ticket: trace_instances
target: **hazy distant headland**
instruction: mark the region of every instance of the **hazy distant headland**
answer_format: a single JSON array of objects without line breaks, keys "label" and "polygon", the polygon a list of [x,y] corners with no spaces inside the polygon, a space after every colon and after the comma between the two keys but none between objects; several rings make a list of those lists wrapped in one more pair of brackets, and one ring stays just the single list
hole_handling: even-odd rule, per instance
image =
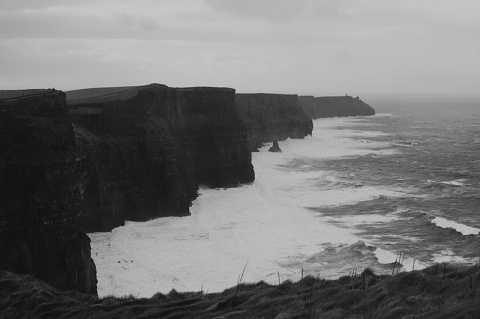
[{"label": "hazy distant headland", "polygon": [[[53,89],[35,90],[0,91],[1,134],[0,151],[0,269],[31,275],[44,280],[62,290],[71,289],[96,295],[95,266],[90,256],[89,239],[85,232],[108,231],[128,220],[142,221],[165,216],[184,216],[189,214],[189,206],[196,197],[199,183],[212,187],[231,187],[255,181],[254,169],[251,162],[251,152],[266,143],[293,138],[302,138],[312,133],[312,122],[300,104],[304,98],[293,95],[267,94],[235,94],[235,89],[206,87],[172,88],[157,83],[143,86],[86,89],[64,92]],[[356,99],[327,98],[333,109],[350,103],[363,105]]]},{"label": "hazy distant headland", "polygon": [[325,97],[301,96],[298,99],[304,111],[309,117],[313,119],[329,117],[354,116],[367,116],[374,115],[375,111],[371,106],[364,102],[358,97],[344,96],[331,96]]}]

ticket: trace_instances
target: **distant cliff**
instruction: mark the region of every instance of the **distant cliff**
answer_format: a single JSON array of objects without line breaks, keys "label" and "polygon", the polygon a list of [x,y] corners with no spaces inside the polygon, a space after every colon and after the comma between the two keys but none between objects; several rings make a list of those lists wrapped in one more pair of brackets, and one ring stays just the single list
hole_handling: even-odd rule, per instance
[{"label": "distant cliff", "polygon": [[228,187],[254,181],[254,174],[248,143],[247,128],[235,113],[235,90],[226,88],[172,88],[157,84],[137,87],[89,89],[67,92],[67,99],[70,110],[70,117],[74,124],[75,139],[79,151],[86,155],[87,183],[83,201],[80,206],[83,224],[87,231],[106,231],[123,224],[125,220],[142,221],[158,217],[188,215],[191,201],[196,198],[199,183],[212,187]]},{"label": "distant cliff", "polygon": [[76,150],[72,125],[68,119],[64,93],[56,90],[26,90],[22,91],[0,91],[0,269],[33,275],[61,289],[75,289],[82,292],[96,294],[96,272],[94,263],[90,255],[90,240],[80,226],[79,217],[79,205],[85,189],[85,158]]},{"label": "distant cliff", "polygon": [[372,107],[361,100],[358,97],[354,98],[350,96],[315,97],[313,96],[300,96],[299,101],[304,111],[310,118],[314,119],[328,117],[360,116],[374,115],[375,111]]},{"label": "distant cliff", "polygon": [[268,94],[261,93],[257,94],[236,94],[235,99],[237,112],[239,116],[246,124],[248,129],[250,150],[254,151],[261,147],[263,143],[286,140],[288,138],[303,138],[308,135],[311,135],[313,127],[312,121],[303,111],[298,101],[298,95]]}]

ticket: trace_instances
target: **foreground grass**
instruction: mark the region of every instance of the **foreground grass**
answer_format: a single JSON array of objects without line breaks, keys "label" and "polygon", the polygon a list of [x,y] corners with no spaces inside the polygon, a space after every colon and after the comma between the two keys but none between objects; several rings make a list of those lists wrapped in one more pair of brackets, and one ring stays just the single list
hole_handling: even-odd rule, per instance
[{"label": "foreground grass", "polygon": [[167,294],[158,293],[150,298],[137,298],[130,296],[119,298],[112,297],[98,298],[72,291],[60,292],[47,284],[31,277],[0,271],[0,318],[198,318],[275,318],[279,319],[298,318],[480,318],[480,266],[465,267],[453,265],[438,265],[423,270],[397,274],[393,276],[377,276],[368,269],[358,276],[345,276],[335,280],[325,280],[308,276],[295,283],[288,281],[274,286],[261,282],[254,284],[240,284],[221,293],[206,294],[202,292],[179,293],[174,290]]}]

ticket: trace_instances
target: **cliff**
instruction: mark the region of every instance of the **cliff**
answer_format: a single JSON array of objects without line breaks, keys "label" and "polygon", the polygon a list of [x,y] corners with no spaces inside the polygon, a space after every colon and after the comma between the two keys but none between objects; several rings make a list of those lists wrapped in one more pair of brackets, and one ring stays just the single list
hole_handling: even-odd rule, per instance
[{"label": "cliff", "polygon": [[80,226],[79,217],[79,206],[85,187],[85,159],[76,151],[72,124],[68,119],[64,93],[56,90],[25,90],[23,91],[0,91],[0,269],[33,275],[61,289],[73,289],[83,292],[96,294],[96,269],[90,254],[90,240]]},{"label": "cliff", "polygon": [[143,221],[158,217],[188,215],[191,201],[196,198],[199,184],[204,184],[210,187],[229,187],[254,181],[254,176],[246,126],[237,116],[235,110],[235,90],[227,88],[172,88],[157,84],[135,87],[87,89],[67,92],[67,100],[70,110],[70,118],[74,124],[75,140],[79,151],[86,155],[87,182],[84,198],[80,205],[83,225],[88,232],[109,230],[123,224],[125,220]]},{"label": "cliff", "polygon": [[300,96],[299,101],[304,111],[309,117],[313,119],[329,117],[359,116],[365,116],[374,115],[375,111],[372,107],[361,100],[358,97],[354,98],[350,96],[315,97],[313,96]]},{"label": "cliff", "polygon": [[263,143],[286,140],[287,138],[298,139],[312,134],[313,126],[311,119],[306,116],[299,103],[297,95],[265,94],[261,93],[259,94],[236,94],[235,99],[237,115],[247,124],[249,139],[249,144],[250,150],[254,151],[261,147]]}]

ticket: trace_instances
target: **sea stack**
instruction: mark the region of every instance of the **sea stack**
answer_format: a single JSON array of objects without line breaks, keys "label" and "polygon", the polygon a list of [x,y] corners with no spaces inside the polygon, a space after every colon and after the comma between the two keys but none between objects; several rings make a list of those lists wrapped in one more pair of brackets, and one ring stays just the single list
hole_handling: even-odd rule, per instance
[{"label": "sea stack", "polygon": [[274,141],[272,147],[269,148],[269,152],[282,152],[282,150],[281,150],[277,141]]}]

